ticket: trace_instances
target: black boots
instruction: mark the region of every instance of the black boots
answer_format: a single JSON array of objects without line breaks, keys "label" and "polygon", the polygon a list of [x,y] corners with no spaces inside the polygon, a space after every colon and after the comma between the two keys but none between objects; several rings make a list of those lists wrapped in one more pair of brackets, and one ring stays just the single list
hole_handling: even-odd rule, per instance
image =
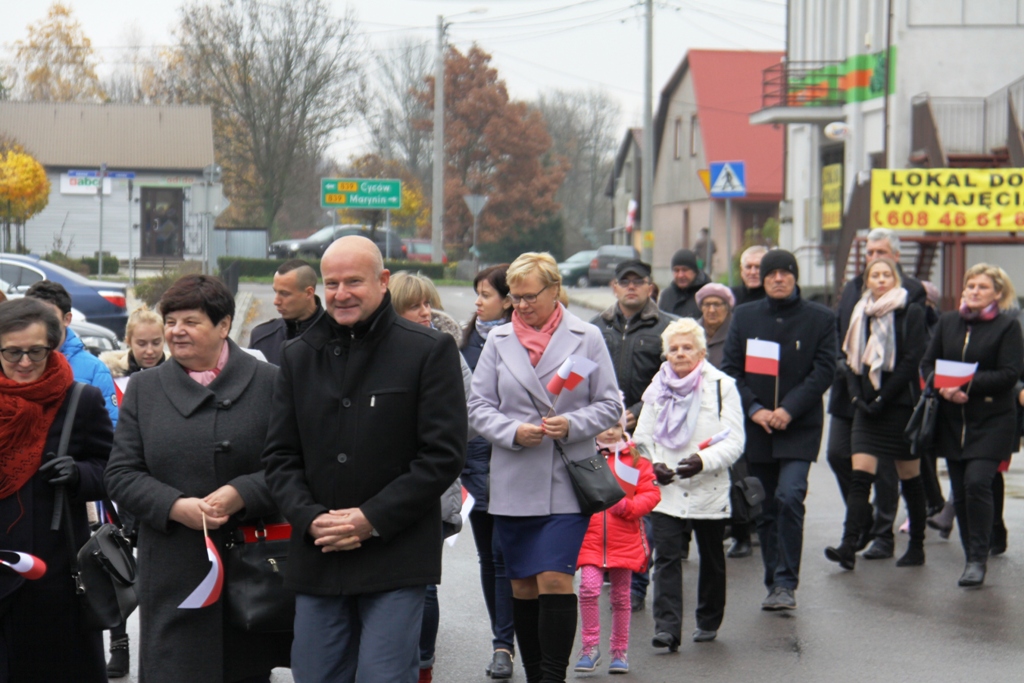
[{"label": "black boots", "polygon": [[513,598],[513,624],[519,651],[521,664],[526,675],[527,683],[541,683],[541,662],[542,656],[538,626],[539,622],[540,604],[538,599],[528,600]]},{"label": "black boots", "polygon": [[129,674],[130,667],[129,644],[129,638],[127,634],[118,636],[112,636],[110,646],[110,659],[107,665],[107,674],[108,678],[122,678]]},{"label": "black boots", "polygon": [[825,552],[826,558],[837,563],[844,569],[853,570],[855,565],[858,541],[864,531],[870,528],[872,517],[872,511],[869,499],[871,487],[875,479],[875,475],[865,471],[853,470],[846,503],[847,509],[844,531],[841,544],[837,547],[826,547]]},{"label": "black boots", "polygon": [[575,594],[543,594],[539,596],[539,622],[538,629],[541,653],[541,683],[564,683],[577,629],[578,602]]},{"label": "black boots", "polygon": [[909,533],[910,539],[907,551],[896,563],[897,567],[918,566],[925,564],[925,556],[923,547],[927,515],[926,495],[921,475],[901,482],[902,493],[906,504],[910,524]]},{"label": "black boots", "polygon": [[958,581],[958,586],[963,587],[976,587],[982,585],[986,574],[986,564],[983,562],[976,562],[968,561],[965,566],[964,572]]}]

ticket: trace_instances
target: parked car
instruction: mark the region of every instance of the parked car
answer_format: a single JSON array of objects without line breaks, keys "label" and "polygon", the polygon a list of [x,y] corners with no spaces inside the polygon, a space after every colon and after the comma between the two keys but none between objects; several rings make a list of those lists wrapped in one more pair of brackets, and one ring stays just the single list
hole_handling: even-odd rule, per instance
[{"label": "parked car", "polygon": [[[432,243],[430,239],[412,238],[403,239],[403,244],[404,258],[409,261],[432,262]],[[442,254],[442,263],[447,264],[448,260],[446,254]]]},{"label": "parked car", "polygon": [[13,298],[23,295],[31,285],[40,280],[49,280],[62,284],[71,296],[73,308],[89,322],[100,325],[112,331],[119,339],[123,338],[127,317],[125,285],[121,283],[93,280],[35,256],[4,254],[0,256],[0,286],[8,297]]},{"label": "parked car", "polygon": [[597,250],[584,250],[574,254],[564,261],[558,264],[558,267],[563,281],[567,286],[582,287],[586,287],[590,286],[589,271],[590,262],[597,256]]},{"label": "parked car", "polygon": [[606,285],[613,279],[616,266],[623,261],[640,258],[640,253],[633,247],[629,245],[604,245],[599,248],[595,257],[591,260],[588,272],[588,277],[591,285]]},{"label": "parked car", "polygon": [[372,239],[388,259],[403,259],[402,240],[394,230],[390,230],[390,241],[385,228],[379,227],[371,234],[370,227],[354,224],[323,227],[306,238],[275,241],[268,246],[268,253],[271,258],[287,259],[292,258],[321,258],[324,252],[333,241],[342,237],[352,235],[362,235]]},{"label": "parked car", "polygon": [[105,327],[85,321],[77,320],[73,317],[70,327],[77,335],[89,351],[97,356],[104,352],[122,348],[121,343],[113,332]]}]

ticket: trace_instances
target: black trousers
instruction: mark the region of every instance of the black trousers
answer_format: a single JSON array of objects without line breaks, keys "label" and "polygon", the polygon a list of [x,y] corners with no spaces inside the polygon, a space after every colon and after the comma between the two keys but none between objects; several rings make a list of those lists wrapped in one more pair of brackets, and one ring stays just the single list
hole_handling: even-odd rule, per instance
[{"label": "black trousers", "polygon": [[[876,477],[874,485],[874,518],[870,533],[880,546],[891,551],[894,547],[894,537],[893,528],[899,503],[899,483],[894,461],[887,458],[878,458]],[[829,465],[835,475],[843,500],[847,500],[852,474],[852,450],[850,437],[852,426],[852,419],[831,415],[826,453]]]},{"label": "black trousers", "polygon": [[994,515],[994,506],[992,484],[1000,463],[996,460],[980,459],[958,460],[947,459],[947,465],[953,490],[954,505],[963,548],[968,562],[986,562],[989,552]]},{"label": "black trousers", "polygon": [[723,619],[726,599],[725,551],[722,540],[727,519],[682,519],[656,512],[651,514],[654,540],[654,605],[655,632],[668,632],[677,642],[681,641],[683,602],[682,569],[682,552],[688,539],[688,530],[692,524],[699,554],[698,595],[696,622],[698,628],[717,631]]}]

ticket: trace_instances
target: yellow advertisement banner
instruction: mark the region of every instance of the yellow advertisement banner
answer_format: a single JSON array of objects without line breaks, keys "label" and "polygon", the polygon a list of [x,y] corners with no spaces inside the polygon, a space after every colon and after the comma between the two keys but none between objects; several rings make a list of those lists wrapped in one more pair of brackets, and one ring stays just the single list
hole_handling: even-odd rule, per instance
[{"label": "yellow advertisement banner", "polygon": [[871,227],[913,230],[944,231],[1018,231],[1024,228],[1024,168],[995,168],[991,169],[878,169],[872,171],[871,206]]},{"label": "yellow advertisement banner", "polygon": [[822,166],[822,230],[828,230],[841,229],[843,209],[842,203],[843,197],[843,164],[839,163]]}]

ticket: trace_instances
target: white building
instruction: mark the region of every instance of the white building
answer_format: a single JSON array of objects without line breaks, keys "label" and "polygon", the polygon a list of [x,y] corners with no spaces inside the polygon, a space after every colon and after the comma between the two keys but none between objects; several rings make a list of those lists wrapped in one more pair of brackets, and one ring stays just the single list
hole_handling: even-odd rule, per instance
[{"label": "white building", "polygon": [[[790,0],[788,4],[788,41],[785,61],[764,73],[765,94],[762,108],[750,117],[752,124],[787,124],[786,180],[780,242],[799,255],[803,284],[836,287],[835,280],[854,270],[850,248],[868,227],[869,172],[873,168],[944,167],[1024,165],[1024,158],[1014,158],[1019,140],[1018,121],[1008,122],[1008,101],[1015,101],[1018,118],[1024,110],[1024,27],[1024,0]],[[933,249],[910,242],[903,254],[904,267],[924,278],[946,279],[947,290],[956,283],[954,263],[960,248],[959,261],[991,260],[1019,271],[1024,261],[1013,249],[948,243]],[[843,228],[822,231],[822,168],[831,164],[842,164]],[[835,121],[845,123],[845,140],[826,139],[823,128]]]}]

